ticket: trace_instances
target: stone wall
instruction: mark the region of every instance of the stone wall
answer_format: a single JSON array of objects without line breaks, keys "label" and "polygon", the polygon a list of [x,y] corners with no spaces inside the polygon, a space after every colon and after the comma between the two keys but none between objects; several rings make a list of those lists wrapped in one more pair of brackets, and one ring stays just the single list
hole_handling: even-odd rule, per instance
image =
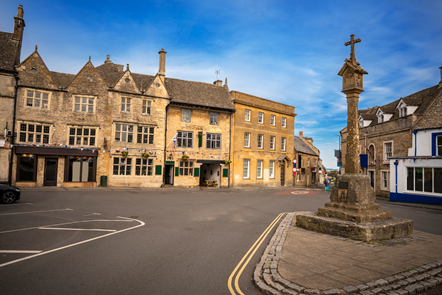
[{"label": "stone wall", "polygon": [[[301,153],[295,151],[295,155],[294,155],[297,160],[297,170],[298,168],[297,175],[293,178],[295,178],[295,185],[302,186],[309,186],[316,187],[320,184],[319,163],[319,157],[317,156]],[[316,173],[311,172],[312,168],[316,168]],[[312,182],[313,175],[315,177],[315,181],[313,184]],[[299,157],[301,155],[301,162],[300,164]],[[314,164],[316,159],[316,166]]]}]

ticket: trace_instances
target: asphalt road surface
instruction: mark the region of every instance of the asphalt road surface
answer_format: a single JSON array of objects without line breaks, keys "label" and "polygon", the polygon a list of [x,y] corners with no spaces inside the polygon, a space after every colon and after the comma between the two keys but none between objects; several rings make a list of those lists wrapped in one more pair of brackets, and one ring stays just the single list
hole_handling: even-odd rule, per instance
[{"label": "asphalt road surface", "polygon": [[[277,189],[235,190],[164,189],[160,190],[125,189],[80,189],[48,191],[23,191],[21,200],[13,205],[0,205],[0,278],[1,294],[232,294],[228,287],[228,279],[243,257],[280,213],[298,211],[314,211],[329,200],[329,193],[317,191],[306,194],[293,194],[286,188]],[[393,216],[414,219],[416,230],[442,235],[442,211],[402,206],[381,202],[383,210],[393,210]],[[238,283],[239,287],[244,294],[261,294],[251,281],[254,269],[275,229],[276,224],[244,268]]]}]

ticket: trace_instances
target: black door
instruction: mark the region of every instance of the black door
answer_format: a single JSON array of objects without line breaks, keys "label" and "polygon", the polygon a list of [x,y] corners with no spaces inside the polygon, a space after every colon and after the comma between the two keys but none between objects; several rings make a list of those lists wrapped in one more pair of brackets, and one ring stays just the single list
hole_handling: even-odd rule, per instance
[{"label": "black door", "polygon": [[281,166],[281,176],[280,180],[281,182],[281,186],[284,186],[285,184],[285,170],[284,163],[282,163]]},{"label": "black door", "polygon": [[45,162],[44,181],[44,186],[56,186],[57,184],[57,177],[58,159],[56,158],[45,158]]},{"label": "black door", "polygon": [[174,175],[173,174],[174,170],[174,166],[172,165],[165,165],[164,178],[164,183],[169,185],[173,185],[173,179]]}]

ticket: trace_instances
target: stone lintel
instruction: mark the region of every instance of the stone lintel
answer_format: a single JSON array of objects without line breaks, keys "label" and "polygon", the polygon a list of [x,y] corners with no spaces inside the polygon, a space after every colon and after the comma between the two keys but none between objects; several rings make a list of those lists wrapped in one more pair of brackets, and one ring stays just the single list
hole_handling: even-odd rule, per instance
[{"label": "stone lintel", "polygon": [[296,225],[297,227],[321,233],[353,239],[367,242],[394,238],[398,238],[413,237],[413,222],[414,221],[396,218],[392,218],[387,220],[378,220],[371,222],[359,223],[327,217],[319,216],[313,212],[300,212],[296,214]]}]

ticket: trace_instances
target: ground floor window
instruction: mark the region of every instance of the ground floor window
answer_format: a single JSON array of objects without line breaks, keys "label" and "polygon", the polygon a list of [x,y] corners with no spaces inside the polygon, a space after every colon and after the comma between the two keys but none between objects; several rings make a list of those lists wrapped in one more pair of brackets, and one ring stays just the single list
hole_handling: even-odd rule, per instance
[{"label": "ground floor window", "polygon": [[152,176],[153,174],[153,159],[137,158],[136,157],[135,170],[135,175],[144,176],[149,175],[147,176]]},{"label": "ground floor window", "polygon": [[120,157],[116,157],[114,158],[113,175],[131,175],[131,167],[132,159],[130,158]]},{"label": "ground floor window", "polygon": [[249,178],[249,174],[250,160],[244,160],[243,163],[243,178],[249,179],[247,178]]},{"label": "ground floor window", "polygon": [[274,172],[275,161],[270,161],[269,164],[269,178],[273,178],[275,177]]},{"label": "ground floor window", "polygon": [[179,175],[182,176],[193,176],[193,162],[189,161],[180,161]]},{"label": "ground floor window", "polygon": [[95,174],[96,161],[96,157],[69,156],[67,159],[67,166],[66,164],[67,172],[67,182],[94,182],[96,179]]},{"label": "ground floor window", "polygon": [[407,167],[407,190],[412,191],[424,192],[435,193],[442,193],[442,168],[415,167]]},{"label": "ground floor window", "polygon": [[17,156],[17,181],[24,181],[35,182],[36,180],[37,160],[37,156],[32,154],[22,154]]},{"label": "ground floor window", "polygon": [[262,178],[262,170],[263,162],[262,160],[258,160],[257,163],[257,178],[260,178],[258,179]]},{"label": "ground floor window", "polygon": [[390,172],[388,171],[382,171],[381,174],[382,180],[381,178],[382,184],[382,189],[385,190],[389,190],[389,184]]}]

